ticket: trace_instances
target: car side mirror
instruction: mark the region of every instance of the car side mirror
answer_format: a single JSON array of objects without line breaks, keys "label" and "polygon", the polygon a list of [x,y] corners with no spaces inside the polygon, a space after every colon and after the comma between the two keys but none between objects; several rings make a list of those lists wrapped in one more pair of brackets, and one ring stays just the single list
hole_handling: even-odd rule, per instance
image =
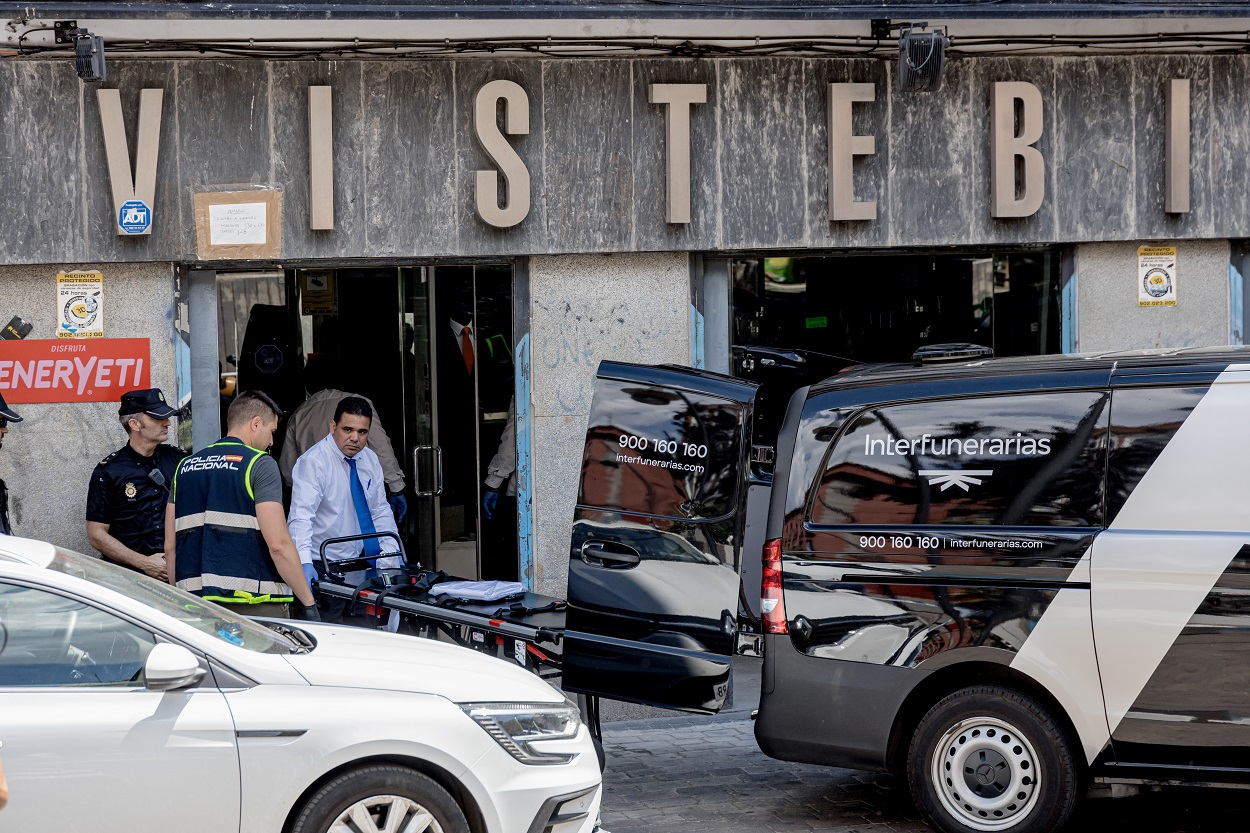
[{"label": "car side mirror", "polygon": [[148,655],[144,668],[146,688],[150,691],[169,691],[187,688],[199,682],[205,673],[195,655],[185,647],[169,643],[161,643],[156,645]]}]

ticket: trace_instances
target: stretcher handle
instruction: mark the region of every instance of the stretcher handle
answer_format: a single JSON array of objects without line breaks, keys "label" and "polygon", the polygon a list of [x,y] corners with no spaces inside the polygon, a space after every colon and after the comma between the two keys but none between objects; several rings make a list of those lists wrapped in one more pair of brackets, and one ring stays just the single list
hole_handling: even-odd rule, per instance
[{"label": "stretcher handle", "polygon": [[[396,532],[384,531],[329,538],[325,540],[320,544],[318,556],[323,568],[328,575],[341,575],[348,572],[376,567],[376,561],[380,558],[385,558],[399,556],[405,565],[407,565],[405,549],[402,541]],[[330,570],[330,563],[325,556],[327,547],[333,544],[391,537],[398,545],[398,553],[386,553],[374,557],[337,560],[332,562],[336,570]]]}]

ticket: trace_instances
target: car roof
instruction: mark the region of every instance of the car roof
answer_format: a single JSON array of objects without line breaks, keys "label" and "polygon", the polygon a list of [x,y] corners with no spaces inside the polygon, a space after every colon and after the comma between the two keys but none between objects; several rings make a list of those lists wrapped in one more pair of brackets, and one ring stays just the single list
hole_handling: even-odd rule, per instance
[{"label": "car roof", "polygon": [[1250,346],[1216,347],[1142,350],[975,359],[971,361],[873,364],[852,368],[812,386],[811,394],[869,385],[906,384],[990,377],[1017,377],[1035,374],[1092,373],[1129,373],[1136,375],[1146,371],[1177,372],[1218,371],[1232,364],[1250,364]]},{"label": "car roof", "polygon": [[0,562],[18,563],[41,568],[47,567],[55,555],[55,547],[51,544],[43,541],[0,535]]}]

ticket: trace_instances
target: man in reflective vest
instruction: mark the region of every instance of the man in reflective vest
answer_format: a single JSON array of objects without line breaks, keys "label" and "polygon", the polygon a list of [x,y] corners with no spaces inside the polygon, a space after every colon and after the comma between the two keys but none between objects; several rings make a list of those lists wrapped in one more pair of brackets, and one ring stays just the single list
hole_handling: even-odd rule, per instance
[{"label": "man in reflective vest", "polygon": [[228,409],[228,436],[185,459],[177,468],[166,513],[165,551],[174,557],[168,565],[169,581],[178,587],[249,616],[289,617],[289,603],[300,601],[304,618],[319,619],[313,597],[285,521],[282,503],[282,481],[277,462],[263,450],[270,446],[282,410],[264,392],[248,391],[237,396]]}]

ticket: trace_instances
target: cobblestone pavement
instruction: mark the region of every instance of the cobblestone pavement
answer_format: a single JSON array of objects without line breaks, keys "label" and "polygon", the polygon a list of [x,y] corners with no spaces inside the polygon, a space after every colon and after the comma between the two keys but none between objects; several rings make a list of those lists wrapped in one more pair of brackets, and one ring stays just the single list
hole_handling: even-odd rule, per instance
[{"label": "cobblestone pavement", "polygon": [[[607,761],[602,819],[604,829],[613,833],[770,833],[774,831],[836,831],[840,833],[918,833],[929,830],[911,805],[904,788],[887,775],[780,762],[766,757],[757,747],[748,713],[737,712],[715,717],[673,717],[606,723],[603,730]],[[1242,833],[1250,829],[1250,791],[1173,788],[1128,798],[1087,800],[1079,809],[1070,833],[1129,831],[1133,833]]]}]

